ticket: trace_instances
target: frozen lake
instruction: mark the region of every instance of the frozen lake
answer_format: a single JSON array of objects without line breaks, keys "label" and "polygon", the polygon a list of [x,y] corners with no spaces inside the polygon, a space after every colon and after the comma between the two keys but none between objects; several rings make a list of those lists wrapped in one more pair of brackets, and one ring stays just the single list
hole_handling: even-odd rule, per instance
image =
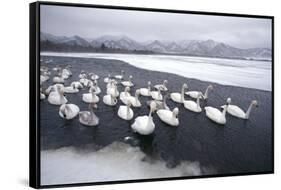
[{"label": "frozen lake", "polygon": [[149,55],[127,54],[116,54],[94,53],[68,53],[46,52],[42,52],[41,55],[52,56],[78,57],[89,58],[98,58],[122,60],[134,66],[144,69],[177,74],[184,77],[198,79],[204,81],[214,82],[219,84],[237,86],[262,90],[271,91],[271,79],[271,67],[272,63],[269,61],[257,61],[243,60],[229,59],[217,58],[197,57],[187,56],[165,55]]}]

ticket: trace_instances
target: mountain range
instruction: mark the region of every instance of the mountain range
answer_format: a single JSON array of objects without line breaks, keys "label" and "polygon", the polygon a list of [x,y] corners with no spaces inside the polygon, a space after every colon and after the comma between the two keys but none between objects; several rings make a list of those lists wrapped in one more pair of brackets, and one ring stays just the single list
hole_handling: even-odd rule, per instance
[{"label": "mountain range", "polygon": [[132,39],[126,36],[112,36],[108,35],[102,36],[98,38],[92,39],[87,39],[76,35],[70,37],[62,36],[58,36],[47,33],[41,32],[40,35],[41,46],[42,50],[50,51],[54,50],[61,51],[77,51],[110,52],[117,52],[134,53],[134,52],[169,54],[192,55],[196,56],[219,57],[232,58],[255,59],[263,59],[270,60],[272,53],[270,48],[255,48],[243,49],[234,47],[225,43],[219,42],[212,40],[186,40],[170,42],[164,41],[156,40],[145,42],[139,42]]}]

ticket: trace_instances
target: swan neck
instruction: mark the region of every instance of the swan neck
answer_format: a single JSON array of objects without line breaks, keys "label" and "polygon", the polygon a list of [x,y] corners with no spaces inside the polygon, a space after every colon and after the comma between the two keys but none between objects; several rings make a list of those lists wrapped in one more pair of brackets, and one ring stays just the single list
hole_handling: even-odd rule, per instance
[{"label": "swan neck", "polygon": [[251,103],[248,108],[247,113],[246,111],[245,118],[248,119],[249,119],[249,117],[253,107],[253,103]]},{"label": "swan neck", "polygon": [[127,118],[129,118],[129,115],[130,107],[131,106],[127,105]]},{"label": "swan neck", "polygon": [[201,107],[200,106],[200,96],[198,96],[196,101],[197,105],[197,108]]},{"label": "swan neck", "polygon": [[167,96],[164,96],[163,103],[165,109],[169,109],[166,102]]},{"label": "swan neck", "polygon": [[224,108],[222,113],[223,117],[225,117],[228,106],[228,103]]},{"label": "swan neck", "polygon": [[207,99],[208,97],[209,89],[210,91],[210,86],[208,86],[204,94],[204,98]]},{"label": "swan neck", "polygon": [[184,93],[185,89],[186,88],[182,87],[181,92],[181,101],[184,102]]}]

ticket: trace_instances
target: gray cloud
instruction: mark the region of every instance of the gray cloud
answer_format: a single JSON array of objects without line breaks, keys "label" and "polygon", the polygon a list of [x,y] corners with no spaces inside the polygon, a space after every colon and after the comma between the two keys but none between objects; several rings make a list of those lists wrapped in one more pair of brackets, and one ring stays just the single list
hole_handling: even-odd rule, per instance
[{"label": "gray cloud", "polygon": [[103,9],[54,6],[41,5],[41,31],[47,32],[56,35],[64,35],[66,36],[79,35],[86,38],[94,38],[105,35],[125,35],[137,41],[160,40],[174,41],[183,40],[204,40],[211,39],[229,44],[241,48],[264,47],[271,47],[271,19],[249,18],[235,17],[183,14],[167,13],[140,11],[117,10]]}]

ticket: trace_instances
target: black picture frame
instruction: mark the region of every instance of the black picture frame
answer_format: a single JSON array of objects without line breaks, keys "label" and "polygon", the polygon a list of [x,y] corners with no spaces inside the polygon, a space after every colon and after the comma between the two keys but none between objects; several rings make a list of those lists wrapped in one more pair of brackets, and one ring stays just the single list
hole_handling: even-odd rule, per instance
[{"label": "black picture frame", "polygon": [[[29,96],[30,107],[29,118],[30,123],[29,130],[29,185],[34,188],[48,188],[61,187],[84,186],[92,185],[115,184],[127,183],[146,182],[170,180],[192,179],[199,178],[222,177],[233,176],[267,174],[274,174],[274,16],[240,14],[228,13],[208,12],[194,11],[180,10],[158,9],[152,8],[130,7],[102,5],[83,4],[71,3],[64,3],[54,2],[40,1],[29,4],[29,16],[30,14],[29,23],[29,37],[30,41],[29,50],[30,56],[30,79],[29,83],[30,87]],[[146,179],[135,180],[115,181],[84,183],[67,184],[47,185],[41,185],[40,180],[40,113],[40,93],[40,83],[39,85],[40,77],[40,12],[40,5],[49,5],[60,6],[77,7],[100,8],[116,10],[152,11],[154,12],[177,13],[181,13],[203,15],[232,16],[231,17],[260,18],[271,19],[272,43],[272,119],[272,170],[270,171],[229,174],[207,175],[201,176],[181,177]]]}]

